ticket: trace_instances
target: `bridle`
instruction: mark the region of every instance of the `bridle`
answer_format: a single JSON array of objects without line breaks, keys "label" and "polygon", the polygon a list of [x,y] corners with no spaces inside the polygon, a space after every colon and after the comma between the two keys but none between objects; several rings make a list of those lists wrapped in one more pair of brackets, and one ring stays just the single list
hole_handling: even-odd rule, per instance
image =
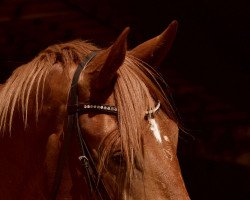
[{"label": "bridle", "polygon": [[95,112],[107,114],[117,115],[118,110],[115,106],[107,105],[95,105],[87,103],[78,103],[78,90],[77,85],[80,74],[85,68],[92,59],[96,56],[97,52],[92,52],[85,57],[83,61],[79,64],[74,74],[70,89],[67,110],[68,110],[68,114],[66,126],[64,129],[64,139],[61,150],[59,156],[54,182],[51,193],[51,200],[56,200],[58,193],[62,177],[65,162],[69,149],[70,142],[74,132],[78,140],[80,146],[81,154],[79,158],[86,181],[89,188],[89,193],[88,195],[89,199],[94,199],[94,194],[101,200],[111,200],[108,192],[104,184],[97,171],[95,163],[93,158],[89,150],[86,142],[83,137],[79,124],[79,116],[84,113]]}]

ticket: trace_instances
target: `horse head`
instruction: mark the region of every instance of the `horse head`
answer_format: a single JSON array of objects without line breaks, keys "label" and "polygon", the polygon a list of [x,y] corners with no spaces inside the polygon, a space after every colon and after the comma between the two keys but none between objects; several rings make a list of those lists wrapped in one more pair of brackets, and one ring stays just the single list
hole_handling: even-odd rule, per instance
[{"label": "horse head", "polygon": [[[32,151],[22,163],[26,168],[25,162],[33,163],[29,169],[21,170],[28,180],[15,184],[15,191],[24,199],[49,199],[54,186],[58,186],[55,199],[86,199],[90,198],[97,199],[102,198],[102,192],[98,188],[98,184],[103,183],[105,190],[109,199],[135,200],[146,199],[189,199],[181,174],[176,152],[178,137],[178,123],[173,109],[164,90],[162,79],[154,68],[160,65],[171,47],[174,40],[177,28],[177,22],[173,21],[165,31],[158,36],[143,43],[131,50],[127,50],[127,36],[130,28],[125,29],[111,46],[105,49],[100,49],[91,44],[81,41],[75,41],[68,43],[55,45],[48,48],[28,64],[17,69],[1,90],[0,95],[5,96],[5,106],[0,107],[1,118],[0,119],[1,131],[5,133],[7,128],[14,133],[13,137],[23,132],[29,132],[29,136],[25,135],[26,144],[33,141],[32,148],[26,147],[22,154]],[[90,172],[90,182],[86,176],[78,159],[81,154],[81,146],[74,132],[80,133],[81,140],[86,143],[84,147],[88,152],[94,164]],[[76,88],[76,104],[86,106],[81,110],[76,110],[74,129],[68,129],[71,120],[68,116],[70,104],[71,87]],[[84,58],[86,61],[78,79],[74,81],[75,73]],[[8,188],[0,193],[8,199],[16,198],[15,194],[7,195]],[[67,147],[64,148],[68,132],[72,132]],[[89,193],[95,172],[93,191]],[[20,188],[21,183],[25,183],[26,187],[22,192]],[[96,53],[90,60],[85,58],[94,52]],[[0,148],[8,148],[1,141]],[[66,150],[66,156],[62,156],[62,149]],[[4,180],[10,180],[11,175],[6,176]],[[7,111],[6,104],[12,109]],[[10,94],[10,90],[17,91]],[[4,124],[9,121],[10,126]],[[61,173],[58,177],[58,168]],[[21,145],[23,140],[19,138]],[[39,186],[40,192],[36,191]],[[115,112],[110,112],[113,108]],[[17,128],[22,124],[20,129]]]},{"label": "horse head", "polygon": [[[81,75],[78,85],[79,97],[79,102],[86,102],[96,105],[115,105],[119,111],[117,116],[100,113],[87,112],[79,116],[79,120],[81,129],[85,136],[92,153],[97,164],[100,175],[113,199],[189,199],[183,183],[176,155],[177,142],[178,138],[178,129],[177,122],[170,104],[166,97],[155,84],[152,80],[154,72],[147,69],[143,65],[158,66],[169,51],[175,37],[177,27],[177,23],[173,22],[162,34],[136,47],[130,51],[127,51],[127,37],[129,29],[125,29],[111,47],[101,51],[97,55],[88,65]],[[159,100],[161,107],[151,116],[147,116],[147,111],[153,109],[157,106]]]}]

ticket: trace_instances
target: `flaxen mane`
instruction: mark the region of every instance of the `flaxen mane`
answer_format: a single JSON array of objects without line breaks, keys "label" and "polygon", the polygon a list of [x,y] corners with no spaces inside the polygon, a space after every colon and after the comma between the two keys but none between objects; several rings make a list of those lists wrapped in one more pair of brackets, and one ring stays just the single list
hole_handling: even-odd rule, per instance
[{"label": "flaxen mane", "polygon": [[[11,76],[6,82],[2,88],[0,92],[0,131],[3,135],[7,131],[11,133],[13,118],[14,114],[20,110],[23,120],[25,127],[28,122],[28,110],[30,101],[35,101],[35,114],[37,118],[39,113],[39,108],[42,104],[43,96],[43,90],[45,81],[49,73],[53,68],[53,64],[60,63],[64,67],[70,66],[73,63],[78,63],[82,60],[85,55],[94,50],[96,50],[96,47],[82,41],[74,41],[69,43],[54,45],[48,48],[42,52],[30,62],[19,67],[15,70]],[[34,92],[35,96],[31,98],[32,91]]]},{"label": "flaxen mane", "polygon": [[[141,140],[144,127],[141,126],[141,120],[145,118],[145,114],[148,109],[154,107],[158,100],[161,102],[161,107],[172,120],[176,121],[174,111],[166,95],[162,90],[161,85],[164,84],[163,79],[152,69],[128,53],[128,54],[122,67],[119,68],[118,73],[119,74],[114,91],[117,105],[119,112],[118,120],[121,139],[121,143],[123,151],[125,156],[128,169],[129,177],[134,165],[134,157],[140,156],[141,150]],[[153,105],[149,101],[150,97],[152,97],[155,99],[155,103]],[[163,83],[158,83],[160,82],[156,80],[162,80]],[[106,145],[107,148],[110,145]]]}]

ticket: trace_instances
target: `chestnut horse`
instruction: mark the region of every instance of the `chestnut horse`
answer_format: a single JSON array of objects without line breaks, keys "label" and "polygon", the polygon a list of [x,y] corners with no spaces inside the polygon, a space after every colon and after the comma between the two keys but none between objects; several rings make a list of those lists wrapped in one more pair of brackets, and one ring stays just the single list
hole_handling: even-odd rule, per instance
[{"label": "chestnut horse", "polygon": [[[168,52],[175,38],[178,23],[174,20],[162,34],[139,45],[131,50],[127,50],[127,35],[130,28],[126,28],[109,48],[101,49],[89,43],[79,40],[51,46],[42,52],[30,62],[17,68],[5,83],[0,86],[0,199],[5,200],[56,200],[70,199],[74,200],[93,199],[146,200],[189,199],[182,177],[176,154],[178,135],[178,124],[172,107],[162,86],[164,82],[153,67],[159,66]],[[70,94],[77,101],[70,104]],[[77,89],[73,95],[72,88]],[[70,115],[74,118],[72,125]],[[86,162],[80,162],[83,157]]]}]

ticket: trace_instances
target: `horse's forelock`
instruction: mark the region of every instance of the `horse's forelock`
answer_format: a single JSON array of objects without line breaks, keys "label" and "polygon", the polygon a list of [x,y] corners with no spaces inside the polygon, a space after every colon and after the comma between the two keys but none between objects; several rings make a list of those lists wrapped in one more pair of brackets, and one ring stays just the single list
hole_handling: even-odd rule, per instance
[{"label": "horse's forelock", "polygon": [[[175,115],[166,94],[163,91],[160,86],[161,84],[156,81],[162,79],[154,71],[150,69],[142,62],[128,54],[123,65],[118,71],[118,78],[116,83],[114,92],[115,96],[116,105],[119,111],[118,114],[118,126],[120,135],[119,139],[121,142],[121,148],[124,154],[125,160],[126,158],[127,168],[126,181],[129,181],[132,176],[135,165],[134,161],[135,159],[140,162],[142,153],[142,143],[141,145],[143,131],[145,130],[141,123],[145,116],[146,111],[150,108],[154,107],[157,100],[161,101],[162,107],[170,119],[176,121]],[[108,136],[107,140],[111,138],[107,145],[102,150],[103,154],[101,156],[101,161],[107,159],[108,154],[112,152],[113,144],[114,143],[113,138]],[[149,101],[154,98],[155,102]],[[142,167],[142,162],[138,164]]]}]

